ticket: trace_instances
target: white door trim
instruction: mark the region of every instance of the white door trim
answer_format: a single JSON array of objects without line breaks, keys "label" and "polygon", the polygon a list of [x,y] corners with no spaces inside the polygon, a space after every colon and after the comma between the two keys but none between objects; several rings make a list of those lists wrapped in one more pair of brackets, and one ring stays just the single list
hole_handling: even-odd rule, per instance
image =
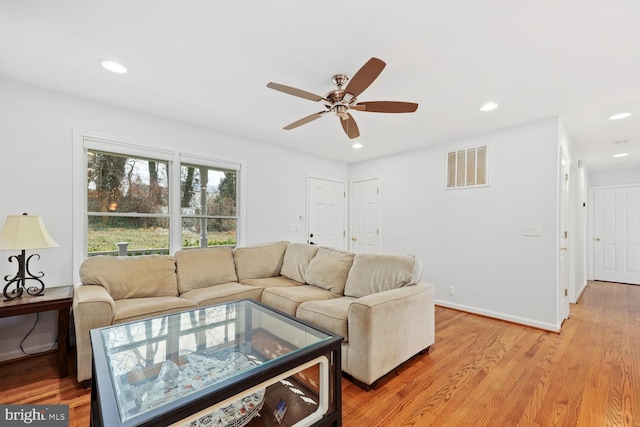
[{"label": "white door trim", "polygon": [[568,205],[570,198],[570,187],[569,182],[571,170],[570,165],[571,161],[565,149],[561,146],[559,158],[558,193],[558,256],[557,279],[558,306],[557,310],[558,314],[559,325],[569,317],[569,283],[571,280],[571,274],[568,259],[569,244],[568,231],[570,228],[569,223],[570,219]]}]

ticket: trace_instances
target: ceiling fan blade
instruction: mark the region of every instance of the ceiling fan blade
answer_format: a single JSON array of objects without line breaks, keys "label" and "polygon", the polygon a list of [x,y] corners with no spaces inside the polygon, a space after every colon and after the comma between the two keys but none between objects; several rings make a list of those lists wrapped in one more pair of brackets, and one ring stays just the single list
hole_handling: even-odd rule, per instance
[{"label": "ceiling fan blade", "polygon": [[360,95],[378,76],[382,71],[386,65],[386,63],[378,58],[372,57],[369,61],[362,66],[351,79],[346,89],[346,92],[356,97]]},{"label": "ceiling fan blade", "polygon": [[359,130],[357,125],[355,121],[351,115],[347,112],[347,118],[340,117],[340,121],[342,125],[343,129],[349,138],[352,139],[359,137]]},{"label": "ceiling fan blade", "polygon": [[269,82],[266,87],[289,94],[314,101],[328,101],[323,97],[303,90],[273,82]]},{"label": "ceiling fan blade", "polygon": [[[394,101],[374,101],[370,102],[365,102],[359,103],[349,108],[355,109],[361,111],[371,112],[390,113],[406,113],[415,112],[418,107],[417,103]],[[355,107],[365,107],[363,108],[353,108]]]},{"label": "ceiling fan blade", "polygon": [[315,113],[298,120],[284,127],[283,129],[288,130],[290,130],[310,122],[319,118],[324,114],[328,112],[329,111],[323,111],[321,112]]}]

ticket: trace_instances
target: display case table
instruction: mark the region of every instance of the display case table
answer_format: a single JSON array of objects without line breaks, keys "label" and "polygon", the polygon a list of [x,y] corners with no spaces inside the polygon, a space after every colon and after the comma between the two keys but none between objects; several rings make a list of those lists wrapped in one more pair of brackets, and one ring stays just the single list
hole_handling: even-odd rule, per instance
[{"label": "display case table", "polygon": [[187,427],[240,426],[342,426],[340,349],[341,337],[251,300],[233,302],[92,330],[93,368],[91,399],[91,426],[182,426]]}]

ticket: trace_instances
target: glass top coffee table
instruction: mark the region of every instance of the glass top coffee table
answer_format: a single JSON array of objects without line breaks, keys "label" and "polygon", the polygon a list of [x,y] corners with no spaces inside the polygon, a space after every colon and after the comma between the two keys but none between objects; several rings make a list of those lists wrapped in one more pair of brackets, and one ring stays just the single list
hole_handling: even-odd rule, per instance
[{"label": "glass top coffee table", "polygon": [[251,300],[242,300],[159,317],[91,330],[93,353],[93,378],[91,402],[91,426],[164,426],[207,427],[341,425],[341,382],[340,349],[341,337]]}]

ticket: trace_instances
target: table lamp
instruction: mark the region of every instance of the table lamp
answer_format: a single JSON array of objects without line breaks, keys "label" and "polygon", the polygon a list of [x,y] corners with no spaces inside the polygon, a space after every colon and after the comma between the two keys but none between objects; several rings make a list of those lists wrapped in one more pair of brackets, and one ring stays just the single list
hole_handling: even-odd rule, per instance
[{"label": "table lamp", "polygon": [[[12,300],[22,296],[24,291],[33,296],[43,295],[45,286],[41,279],[45,273],[39,272],[34,275],[29,270],[29,262],[33,256],[41,257],[37,254],[32,254],[27,259],[25,251],[29,249],[39,249],[59,246],[48,233],[40,216],[24,214],[20,215],[8,215],[0,233],[0,250],[21,250],[21,255],[13,255],[8,258],[10,263],[15,259],[18,263],[18,273],[11,279],[9,274],[3,278],[7,281],[3,291],[5,300]],[[37,283],[30,282],[31,286],[27,286],[28,279]],[[15,289],[10,290],[13,286]]]}]

